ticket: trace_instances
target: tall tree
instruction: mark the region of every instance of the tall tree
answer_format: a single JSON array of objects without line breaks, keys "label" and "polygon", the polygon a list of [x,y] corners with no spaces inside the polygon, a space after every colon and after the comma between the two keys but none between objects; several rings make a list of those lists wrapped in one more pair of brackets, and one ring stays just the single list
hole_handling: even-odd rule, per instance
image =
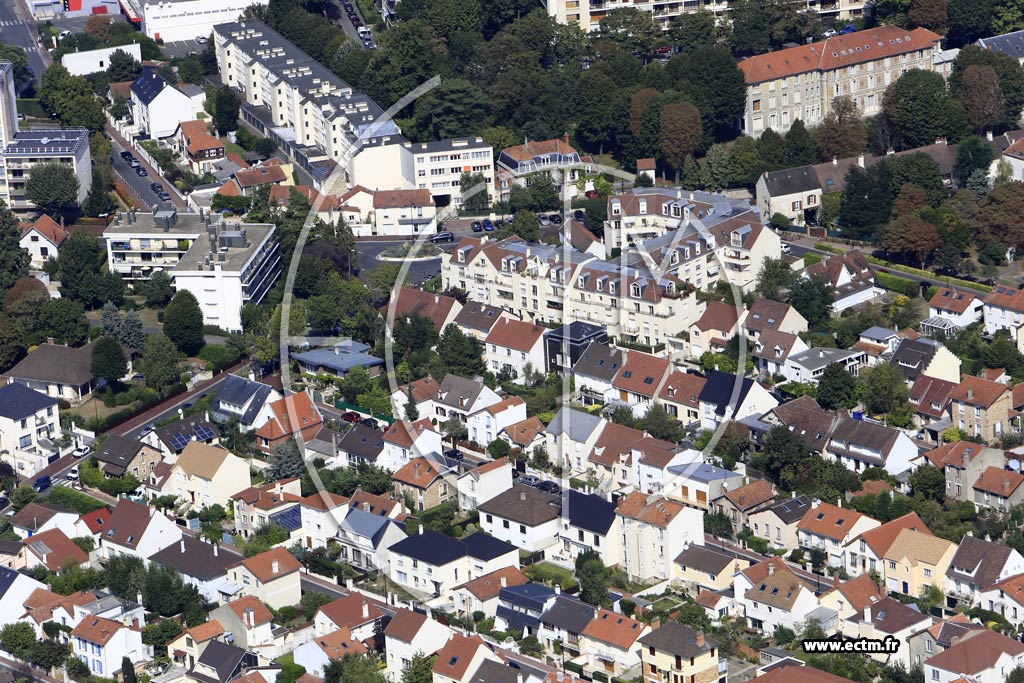
[{"label": "tall tree", "polygon": [[700,145],[702,134],[701,112],[691,104],[681,102],[668,104],[662,108],[660,116],[659,147],[664,159],[675,171],[675,179],[678,184],[683,164],[688,156],[692,155]]},{"label": "tall tree", "polygon": [[120,345],[113,337],[105,336],[98,339],[92,347],[91,370],[94,375],[103,379],[110,383],[115,383],[121,380],[128,372],[128,364]]},{"label": "tall tree", "polygon": [[839,96],[832,100],[830,111],[825,117],[817,132],[817,143],[820,156],[822,160],[840,159],[855,156],[863,152],[866,146],[866,132],[863,121],[853,99],[848,96]]},{"label": "tall tree", "polygon": [[164,312],[163,321],[164,332],[180,351],[188,355],[194,355],[204,345],[203,330],[203,315],[195,296],[187,290],[179,290],[171,300]]},{"label": "tall tree", "polygon": [[53,214],[65,208],[77,203],[79,184],[74,172],[69,166],[55,161],[37,165],[31,169],[29,178],[25,185],[25,192],[28,199],[45,212]]},{"label": "tall tree", "polygon": [[20,247],[21,232],[17,218],[4,202],[0,199],[0,291],[9,292],[14,285],[16,281],[27,276],[30,262],[30,257],[27,251]]}]

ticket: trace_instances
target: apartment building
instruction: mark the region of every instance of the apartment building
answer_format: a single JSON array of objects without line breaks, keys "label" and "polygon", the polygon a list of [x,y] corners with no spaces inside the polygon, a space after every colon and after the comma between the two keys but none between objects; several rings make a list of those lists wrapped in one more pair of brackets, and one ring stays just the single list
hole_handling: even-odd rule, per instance
[{"label": "apartment building", "polygon": [[[630,8],[651,14],[659,27],[664,30],[670,26],[672,19],[684,14],[706,11],[721,17],[733,7],[729,0],[641,0],[632,3],[628,0],[546,0],[545,5],[549,15],[559,23],[578,25],[584,32],[599,31],[600,21],[610,12],[617,9]],[[869,3],[864,0],[806,0],[806,10],[830,19],[848,19],[863,15],[865,8]],[[383,7],[394,7],[394,0],[389,0]]]},{"label": "apartment building", "polygon": [[828,38],[824,40],[751,57],[738,63],[747,83],[747,98],[742,125],[743,133],[756,137],[768,129],[785,133],[798,118],[808,126],[819,125],[831,109],[833,99],[840,96],[850,97],[864,116],[872,116],[880,112],[885,89],[903,74],[912,69],[933,70],[933,58],[939,52],[941,36],[924,28],[908,30],[895,26],[880,26],[872,29]]}]

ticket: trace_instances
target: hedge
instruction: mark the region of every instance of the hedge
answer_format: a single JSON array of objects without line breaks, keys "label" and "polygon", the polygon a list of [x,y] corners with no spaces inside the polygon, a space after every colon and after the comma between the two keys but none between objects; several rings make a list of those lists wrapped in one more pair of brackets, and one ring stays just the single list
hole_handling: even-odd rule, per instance
[{"label": "hedge", "polygon": [[896,276],[886,273],[876,272],[875,277],[876,284],[888,290],[904,294],[912,298],[920,295],[921,290],[918,282],[913,280]]}]

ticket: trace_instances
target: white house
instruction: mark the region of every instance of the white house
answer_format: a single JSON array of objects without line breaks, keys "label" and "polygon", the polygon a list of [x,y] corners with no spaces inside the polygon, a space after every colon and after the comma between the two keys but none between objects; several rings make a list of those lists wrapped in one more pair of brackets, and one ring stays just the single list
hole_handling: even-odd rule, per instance
[{"label": "white house", "polygon": [[403,671],[417,654],[422,654],[436,652],[446,643],[452,634],[451,629],[428,616],[406,609],[399,609],[384,629],[387,670],[387,677],[394,683],[401,681]]},{"label": "white house", "polygon": [[141,44],[137,43],[129,43],[120,46],[83,51],[66,53],[61,58],[61,63],[72,76],[82,76],[105,71],[109,68],[112,55],[119,51],[128,55],[138,62],[142,61]]},{"label": "white house", "polygon": [[491,371],[498,375],[503,374],[513,378],[525,378],[529,371],[544,373],[545,361],[543,337],[547,327],[513,319],[506,318],[496,323],[487,336],[485,341],[486,361]]},{"label": "white house", "polygon": [[196,86],[188,86],[178,87],[167,82],[154,70],[148,69],[130,85],[131,103],[135,124],[140,132],[148,134],[153,139],[165,138],[172,135],[177,129],[180,121],[194,120],[204,110],[205,92]]},{"label": "white house", "polygon": [[553,495],[525,485],[516,485],[478,506],[481,529],[495,538],[508,542],[528,552],[544,551],[556,545],[562,525],[561,518],[561,500],[559,496]]},{"label": "white house", "polygon": [[489,406],[468,416],[467,423],[468,431],[479,444],[485,446],[496,440],[505,428],[526,419],[526,408],[525,401],[517,396],[509,396],[500,402]]}]

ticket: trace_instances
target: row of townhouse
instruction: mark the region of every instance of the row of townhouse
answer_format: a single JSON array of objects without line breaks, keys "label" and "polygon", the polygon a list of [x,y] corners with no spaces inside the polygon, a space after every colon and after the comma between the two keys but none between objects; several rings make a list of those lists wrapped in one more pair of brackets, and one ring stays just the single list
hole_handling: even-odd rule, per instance
[{"label": "row of townhouse", "polygon": [[[493,199],[495,172],[492,148],[479,138],[464,138],[417,143],[407,142],[394,122],[384,116],[383,110],[365,94],[353,88],[259,20],[216,25],[213,40],[222,82],[239,90],[243,98],[245,120],[264,133],[279,137],[283,148],[321,184],[340,165],[347,187],[359,185],[372,190],[411,189],[428,190],[440,206],[461,206],[460,180],[463,173],[481,174],[485,179],[489,198]],[[280,136],[276,131],[288,128],[288,135]]]}]

